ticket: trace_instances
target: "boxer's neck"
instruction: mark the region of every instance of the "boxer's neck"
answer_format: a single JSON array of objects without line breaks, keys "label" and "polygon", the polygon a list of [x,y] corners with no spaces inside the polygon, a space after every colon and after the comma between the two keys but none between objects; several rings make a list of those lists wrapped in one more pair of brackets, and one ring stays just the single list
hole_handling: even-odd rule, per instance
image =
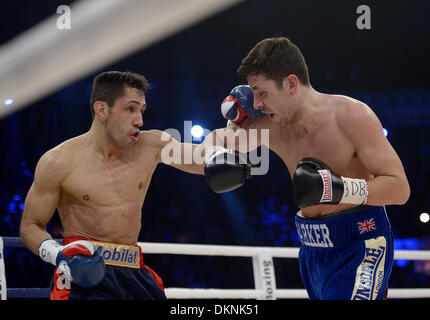
[{"label": "boxer's neck", "polygon": [[104,160],[111,160],[118,159],[122,157],[125,151],[117,146],[112,139],[108,134],[105,126],[99,120],[95,119],[92,124],[91,128],[87,133],[87,140],[94,148],[97,153],[99,153]]}]

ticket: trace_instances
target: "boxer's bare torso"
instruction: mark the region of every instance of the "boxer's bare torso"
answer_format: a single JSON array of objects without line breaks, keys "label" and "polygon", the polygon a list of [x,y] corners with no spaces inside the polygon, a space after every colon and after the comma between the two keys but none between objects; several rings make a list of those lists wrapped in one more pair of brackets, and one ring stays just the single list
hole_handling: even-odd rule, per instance
[{"label": "boxer's bare torso", "polygon": [[[37,254],[39,244],[50,236],[45,227],[56,210],[58,210],[66,237],[84,237],[96,240],[126,244],[132,244],[137,242],[141,224],[141,209],[154,171],[158,163],[162,162],[161,153],[163,147],[170,143],[180,148],[189,148],[192,152],[197,145],[188,146],[175,140],[160,130],[138,131],[143,124],[142,115],[146,108],[145,96],[138,90],[126,86],[123,95],[116,99],[114,106],[108,108],[107,104],[101,101],[93,103],[97,114],[89,131],[84,134],[68,140],[48,151],[42,156],[36,167],[35,178],[26,198],[20,229],[21,237],[29,249]],[[179,169],[194,174],[203,174],[203,163],[194,163],[186,164],[180,159],[171,165]]]},{"label": "boxer's bare torso", "polygon": [[41,158],[36,169],[35,182],[30,190],[27,203],[29,213],[33,208],[39,208],[38,202],[45,201],[44,212],[32,214],[39,220],[44,220],[50,218],[53,209],[57,208],[61,219],[65,237],[76,236],[117,243],[130,244],[136,243],[141,225],[141,209],[154,171],[160,160],[159,155],[163,145],[160,138],[161,132],[157,130],[141,131],[133,148],[120,150],[111,154],[106,154],[100,151],[89,132],[66,141],[45,153]]},{"label": "boxer's bare torso", "polygon": [[[346,108],[349,101],[344,97],[331,97],[333,105],[322,105],[314,108],[313,123],[308,127],[301,127],[291,128],[287,126],[281,126],[269,119],[265,119],[266,125],[270,130],[270,149],[276,153],[283,161],[287,167],[291,178],[292,178],[298,162],[302,159],[308,157],[312,157],[320,160],[328,164],[337,173],[341,176],[371,180],[373,176],[365,167],[357,156],[356,151],[352,142],[348,138],[338,124],[340,109]],[[328,214],[354,206],[350,204],[340,204],[338,205],[320,205],[303,209],[303,214],[309,217],[313,217]]]},{"label": "boxer's bare torso", "polygon": [[136,243],[141,224],[141,209],[154,171],[158,162],[157,157],[160,150],[160,143],[154,142],[156,134],[146,131],[142,131],[138,141],[133,149],[123,151],[119,157],[105,158],[96,150],[85,134],[67,141],[57,147],[52,151],[56,157],[61,158],[57,173],[63,175],[60,198],[58,209],[64,229],[64,236],[81,236],[101,240],[129,244]]}]

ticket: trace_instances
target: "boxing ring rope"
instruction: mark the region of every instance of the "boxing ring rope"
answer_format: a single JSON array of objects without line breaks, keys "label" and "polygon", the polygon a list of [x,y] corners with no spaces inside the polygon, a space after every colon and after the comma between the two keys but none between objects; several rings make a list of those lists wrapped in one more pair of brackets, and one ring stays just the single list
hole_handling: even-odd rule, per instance
[{"label": "boxing ring rope", "polygon": [[[138,244],[145,254],[165,254],[188,255],[252,257],[255,289],[196,289],[171,287],[165,289],[167,298],[172,299],[267,299],[287,299],[307,299],[308,295],[304,289],[276,289],[275,278],[272,258],[298,258],[299,248],[290,248],[247,246],[215,245],[183,244],[148,242],[139,242]],[[50,292],[49,288],[7,288],[7,294],[8,298],[47,298]],[[430,298],[430,288],[389,288],[388,298]],[[430,260],[430,250],[395,250],[394,259],[417,260]],[[26,248],[19,237],[0,237],[0,253],[2,253],[2,246]],[[0,257],[0,286],[2,283],[2,266],[3,262]],[[267,286],[268,278],[272,285],[271,289]]]}]

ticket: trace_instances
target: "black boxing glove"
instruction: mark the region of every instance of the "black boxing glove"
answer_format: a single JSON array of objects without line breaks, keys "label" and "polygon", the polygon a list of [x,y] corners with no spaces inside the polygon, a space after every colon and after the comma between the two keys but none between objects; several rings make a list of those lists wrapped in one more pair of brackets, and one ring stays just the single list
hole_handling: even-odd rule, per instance
[{"label": "black boxing glove", "polygon": [[348,178],[340,176],[334,172],[324,163],[318,159],[310,158],[303,158],[298,164],[293,177],[293,186],[296,204],[301,209],[307,207],[322,204],[337,204],[341,203],[354,204],[366,204],[368,192],[365,179],[358,179]]},{"label": "black boxing glove", "polygon": [[204,166],[205,179],[210,188],[216,193],[221,193],[230,191],[238,188],[244,184],[246,180],[252,177],[250,171],[252,167],[247,161],[247,157],[246,154],[232,150],[228,150],[222,147],[216,146],[209,149],[205,157],[205,168]]}]

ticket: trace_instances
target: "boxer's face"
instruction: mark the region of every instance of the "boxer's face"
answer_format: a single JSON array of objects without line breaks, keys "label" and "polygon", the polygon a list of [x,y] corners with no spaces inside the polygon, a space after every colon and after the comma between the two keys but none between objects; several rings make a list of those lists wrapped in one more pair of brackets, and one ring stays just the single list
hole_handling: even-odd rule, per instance
[{"label": "boxer's face", "polygon": [[143,113],[146,108],[146,102],[145,97],[140,90],[135,88],[125,87],[123,95],[116,99],[114,104],[110,109],[109,115],[106,120],[106,128],[107,134],[117,147],[127,149],[132,148],[139,138],[139,128],[143,126]]},{"label": "boxer's face", "polygon": [[292,100],[288,90],[284,86],[280,86],[276,81],[267,78],[262,74],[252,74],[248,76],[247,81],[254,93],[254,108],[263,112],[270,116],[271,120],[281,125],[285,125],[291,122],[292,116],[295,111],[293,107]]}]

